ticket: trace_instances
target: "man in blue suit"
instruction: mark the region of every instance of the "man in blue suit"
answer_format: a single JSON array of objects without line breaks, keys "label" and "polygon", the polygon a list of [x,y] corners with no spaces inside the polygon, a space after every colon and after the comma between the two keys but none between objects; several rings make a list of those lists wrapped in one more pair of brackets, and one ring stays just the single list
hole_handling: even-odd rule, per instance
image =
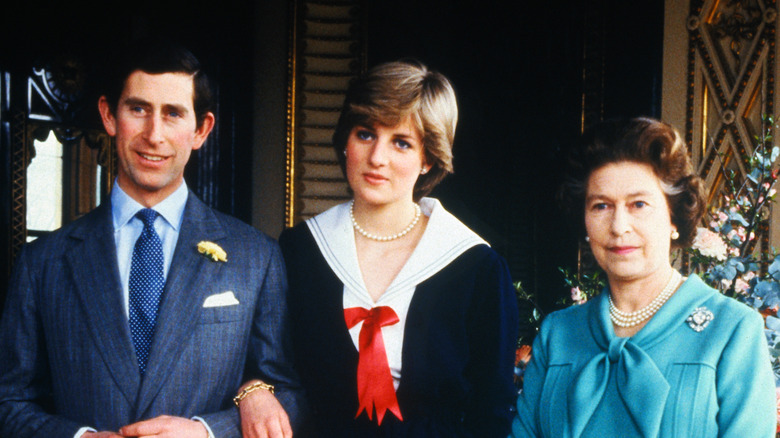
[{"label": "man in blue suit", "polygon": [[208,81],[194,56],[179,46],[160,42],[130,49],[118,65],[113,88],[99,99],[99,108],[106,131],[115,138],[119,167],[110,199],[80,219],[24,247],[17,260],[0,326],[0,437],[106,437],[131,436],[192,437],[240,437],[240,414],[233,401],[243,381],[260,377],[266,384],[249,388],[263,394],[265,425],[268,436],[291,437],[290,418],[295,424],[300,400],[297,382],[287,357],[286,330],[285,272],[278,247],[273,240],[240,221],[210,209],[188,190],[182,174],[192,151],[201,147],[215,124]]}]

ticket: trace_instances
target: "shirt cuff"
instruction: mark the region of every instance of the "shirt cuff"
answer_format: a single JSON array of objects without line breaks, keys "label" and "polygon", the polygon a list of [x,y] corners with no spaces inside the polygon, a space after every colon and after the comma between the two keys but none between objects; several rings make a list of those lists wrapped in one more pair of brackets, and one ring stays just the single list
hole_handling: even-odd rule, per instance
[{"label": "shirt cuff", "polygon": [[208,438],[215,438],[215,437],[211,429],[206,421],[202,418],[197,416],[193,416],[191,419],[199,422],[206,428],[208,436]]},{"label": "shirt cuff", "polygon": [[74,436],[74,438],[81,438],[84,433],[89,432],[96,432],[98,431],[93,428],[89,427],[81,427],[76,433]]}]

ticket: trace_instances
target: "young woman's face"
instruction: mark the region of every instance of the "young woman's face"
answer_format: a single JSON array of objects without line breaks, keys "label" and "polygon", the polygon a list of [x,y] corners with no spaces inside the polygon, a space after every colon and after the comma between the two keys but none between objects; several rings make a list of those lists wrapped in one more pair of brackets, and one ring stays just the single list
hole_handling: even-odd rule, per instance
[{"label": "young woman's face", "polygon": [[410,116],[394,127],[377,124],[370,126],[357,125],[351,130],[346,144],[346,172],[348,181],[356,200],[375,205],[383,205],[413,200],[414,186],[423,168],[428,168],[425,162],[422,137],[413,124]]}]

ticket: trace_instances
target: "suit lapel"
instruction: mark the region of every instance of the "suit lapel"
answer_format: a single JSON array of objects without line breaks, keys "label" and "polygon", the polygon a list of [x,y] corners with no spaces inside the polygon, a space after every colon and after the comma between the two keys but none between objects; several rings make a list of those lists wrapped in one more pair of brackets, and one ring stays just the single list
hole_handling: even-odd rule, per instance
[{"label": "suit lapel", "polygon": [[146,373],[143,380],[137,406],[137,412],[143,416],[162,387],[170,371],[174,368],[189,337],[193,332],[205,298],[208,293],[208,288],[203,286],[217,276],[221,263],[214,262],[197,252],[197,243],[206,240],[217,242],[225,237],[226,233],[212,211],[190,192],[184,214],[182,224],[175,250],[167,278],[156,326]]},{"label": "suit lapel", "polygon": [[134,404],[140,384],[140,375],[133,347],[124,306],[122,289],[119,278],[110,202],[106,202],[85,217],[69,236],[75,241],[64,257],[73,274],[75,289],[80,298],[84,312],[78,315],[84,318],[103,358],[121,391],[130,404]]}]

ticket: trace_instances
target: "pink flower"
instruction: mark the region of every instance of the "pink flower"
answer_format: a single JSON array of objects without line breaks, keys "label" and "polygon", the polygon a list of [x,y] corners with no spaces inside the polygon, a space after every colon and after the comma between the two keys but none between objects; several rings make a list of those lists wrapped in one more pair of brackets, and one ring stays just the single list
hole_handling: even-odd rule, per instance
[{"label": "pink flower", "polygon": [[780,432],[780,387],[776,387],[777,410],[778,424],[778,432]]},{"label": "pink flower", "polygon": [[767,195],[770,199],[771,198],[776,194],[776,189],[772,188],[768,193]]},{"label": "pink flower", "polygon": [[756,275],[755,272],[751,271],[748,271],[742,278],[747,282],[748,282],[753,279]]},{"label": "pink flower", "polygon": [[735,291],[741,294],[745,294],[750,288],[749,284],[741,278],[738,278],[735,283],[734,285]]},{"label": "pink flower", "polygon": [[731,286],[732,282],[731,280],[725,279],[721,279],[721,285],[723,288],[723,290],[726,290]]},{"label": "pink flower", "polygon": [[579,288],[579,287],[575,287],[571,289],[571,298],[574,302],[576,304],[583,304],[587,301],[587,297],[584,293],[583,294]]},{"label": "pink flower", "polygon": [[713,258],[723,262],[726,259],[727,249],[726,245],[720,235],[706,228],[698,227],[697,232],[692,245],[693,249],[698,251],[703,256]]},{"label": "pink flower", "polygon": [[725,222],[728,218],[728,214],[727,216],[723,211],[718,211],[718,218],[721,222],[721,223]]}]

